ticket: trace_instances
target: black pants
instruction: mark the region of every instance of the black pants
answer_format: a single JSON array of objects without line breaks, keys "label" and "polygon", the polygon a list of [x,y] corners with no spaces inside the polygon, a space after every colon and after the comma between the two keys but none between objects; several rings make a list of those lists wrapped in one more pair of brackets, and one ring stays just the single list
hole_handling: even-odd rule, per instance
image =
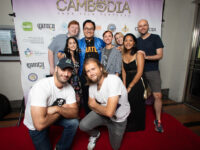
[{"label": "black pants", "polygon": [[82,87],[81,85],[82,89],[83,102],[83,106],[86,114],[88,114],[91,110],[88,105],[89,91],[89,87],[90,86],[86,85],[86,81],[87,82],[84,74],[82,74],[80,78],[81,83]]}]

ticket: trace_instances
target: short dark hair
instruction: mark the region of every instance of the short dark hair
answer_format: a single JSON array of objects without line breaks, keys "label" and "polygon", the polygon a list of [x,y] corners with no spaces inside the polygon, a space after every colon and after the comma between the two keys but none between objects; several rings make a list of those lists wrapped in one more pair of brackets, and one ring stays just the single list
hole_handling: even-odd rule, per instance
[{"label": "short dark hair", "polygon": [[85,66],[89,64],[91,62],[92,62],[96,63],[99,68],[102,68],[102,75],[105,77],[107,77],[108,74],[101,63],[100,63],[98,59],[93,58],[89,58],[85,60],[83,67],[83,72],[85,76],[87,81],[86,85],[89,85],[94,83],[88,78],[86,73]]},{"label": "short dark hair", "polygon": [[111,30],[106,30],[103,34],[103,38],[105,34],[109,32],[109,34],[110,32],[113,38],[113,34]]},{"label": "short dark hair", "polygon": [[83,24],[83,30],[84,28],[86,23],[92,23],[95,31],[96,27],[95,23],[91,20],[85,20]]},{"label": "short dark hair", "polygon": [[[124,42],[127,36],[131,36],[133,39],[135,43],[131,49],[131,55],[133,55],[138,51],[137,46],[137,38],[135,37],[136,36],[131,33],[129,33],[125,35],[123,39],[123,43]],[[127,51],[127,50],[124,45],[123,52],[124,53],[128,52]]]}]

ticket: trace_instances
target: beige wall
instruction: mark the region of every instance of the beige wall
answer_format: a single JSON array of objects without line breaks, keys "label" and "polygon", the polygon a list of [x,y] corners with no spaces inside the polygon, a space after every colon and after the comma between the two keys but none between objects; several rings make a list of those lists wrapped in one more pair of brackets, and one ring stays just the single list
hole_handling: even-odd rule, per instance
[{"label": "beige wall", "polygon": [[8,97],[9,100],[21,100],[23,98],[23,94],[21,84],[21,80],[20,73],[21,67],[19,62],[0,62],[0,71],[1,69],[0,78],[0,93],[1,93]]},{"label": "beige wall", "polygon": [[[165,0],[165,5],[164,18],[165,22],[163,23],[162,32],[162,38],[165,46],[164,51],[164,58],[160,62],[160,67],[162,79],[162,88],[169,88],[169,98],[170,98],[179,102],[183,100],[183,96],[187,69],[189,56],[189,52],[192,34],[194,19],[195,4],[191,2],[194,0]],[[0,62],[0,93],[4,94],[11,100],[17,100],[22,98],[23,94],[21,85],[20,68],[20,62]],[[0,18],[1,22],[0,25],[13,25],[12,17],[9,17],[8,14],[12,12],[11,5],[9,0],[0,0]]]},{"label": "beige wall", "polygon": [[194,0],[166,0],[165,3],[164,18],[165,22],[163,23],[162,34],[162,38],[165,46],[164,51],[164,56],[163,60],[160,61],[160,66],[162,81],[162,88],[169,88],[169,98],[170,98],[179,102],[183,101],[184,89],[187,73],[187,69],[189,57],[190,43],[191,43],[192,35],[194,20],[195,9],[195,5],[192,1]]},{"label": "beige wall", "polygon": [[[21,83],[21,73],[20,62],[1,62],[0,60],[0,93],[8,97],[9,100],[21,100],[23,97],[23,93]],[[6,25],[12,26],[14,25],[12,17],[8,16],[9,13],[12,13],[11,1],[9,0],[1,0],[0,3],[0,25],[3,26],[8,26]]]}]

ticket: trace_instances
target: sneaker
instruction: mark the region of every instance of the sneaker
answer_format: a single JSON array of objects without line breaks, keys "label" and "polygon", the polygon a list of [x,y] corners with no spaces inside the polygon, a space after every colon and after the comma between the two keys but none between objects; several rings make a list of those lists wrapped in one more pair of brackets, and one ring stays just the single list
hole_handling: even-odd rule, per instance
[{"label": "sneaker", "polygon": [[154,120],[155,128],[156,131],[161,133],[164,132],[161,122],[157,120]]},{"label": "sneaker", "polygon": [[88,150],[93,150],[96,144],[97,139],[100,137],[100,132],[98,132],[97,136],[93,137],[95,136],[91,136],[89,139],[88,148],[87,146]]}]

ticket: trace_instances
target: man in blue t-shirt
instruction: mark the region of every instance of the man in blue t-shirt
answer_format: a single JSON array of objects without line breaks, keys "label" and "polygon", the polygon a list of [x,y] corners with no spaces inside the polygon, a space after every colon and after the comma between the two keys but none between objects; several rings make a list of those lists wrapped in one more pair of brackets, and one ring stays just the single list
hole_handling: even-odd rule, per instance
[{"label": "man in blue t-shirt", "polygon": [[161,81],[159,69],[159,60],[162,59],[163,55],[163,48],[164,46],[161,39],[158,35],[154,34],[150,34],[148,31],[149,29],[149,25],[147,20],[143,19],[138,22],[138,31],[141,35],[141,37],[139,37],[137,43],[138,49],[144,51],[145,64],[144,69],[144,73],[145,77],[147,80],[153,93],[154,99],[155,97],[154,107],[156,116],[156,120],[154,122],[155,126],[155,130],[159,132],[163,132],[164,131],[161,123],[161,116],[162,102],[161,85]]}]

